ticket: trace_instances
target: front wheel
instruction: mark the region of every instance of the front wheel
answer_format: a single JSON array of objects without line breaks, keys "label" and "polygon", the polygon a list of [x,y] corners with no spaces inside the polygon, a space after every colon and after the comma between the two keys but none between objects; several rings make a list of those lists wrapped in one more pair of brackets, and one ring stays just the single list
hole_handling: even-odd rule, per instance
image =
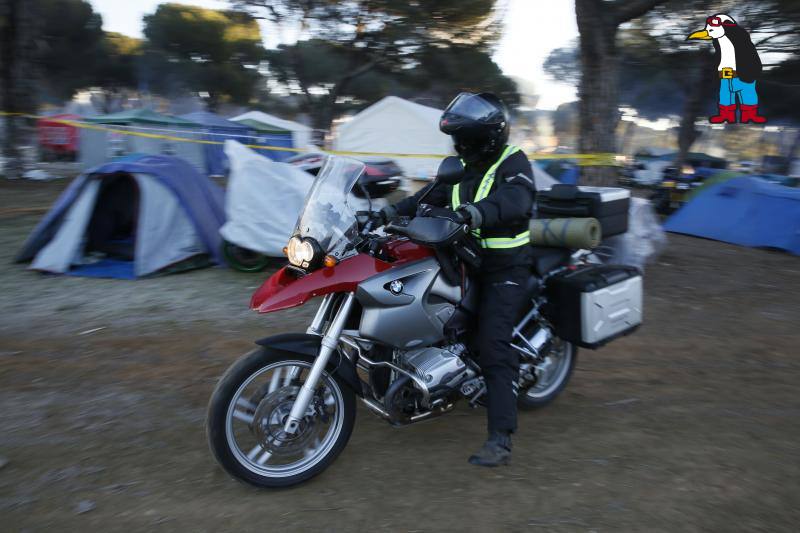
[{"label": "front wheel", "polygon": [[520,407],[527,409],[539,408],[549,404],[561,393],[566,386],[573,371],[577,357],[577,348],[571,343],[555,338],[552,343],[550,349],[541,362],[533,367],[536,378],[533,385],[525,389],[520,390],[518,402]]},{"label": "front wheel", "polygon": [[241,358],[228,369],[219,382],[211,397],[207,418],[207,436],[211,450],[219,464],[233,477],[259,487],[285,487],[303,482],[319,474],[332,463],[348,442],[354,426],[356,407],[354,393],[338,377],[325,371],[319,381],[313,398],[295,433],[287,434],[283,429],[295,399],[314,362],[314,358],[300,354],[277,354],[265,348],[258,348]]}]

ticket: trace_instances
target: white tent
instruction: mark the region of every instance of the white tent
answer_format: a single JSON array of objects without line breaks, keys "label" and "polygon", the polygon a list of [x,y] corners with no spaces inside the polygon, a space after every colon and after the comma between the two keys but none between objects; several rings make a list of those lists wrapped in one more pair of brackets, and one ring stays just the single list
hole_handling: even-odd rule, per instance
[{"label": "white tent", "polygon": [[[220,230],[222,238],[236,245],[274,257],[283,257],[283,248],[290,238],[315,177],[291,164],[275,162],[233,140],[225,140],[224,150],[230,162],[230,172],[225,201],[227,220]],[[367,201],[351,196],[348,202],[354,210],[364,210],[369,208]],[[381,204],[373,202],[373,209],[379,208]]]},{"label": "white tent", "polygon": [[[443,111],[438,109],[422,105],[393,96],[388,96],[362,111],[337,128],[334,144],[334,150],[349,151],[412,154],[450,155],[454,153],[451,138],[439,131],[439,120]],[[395,160],[403,169],[407,176],[418,178],[433,177],[442,158],[415,158],[399,157]]]},{"label": "white tent", "polygon": [[309,149],[313,147],[312,142],[312,128],[300,123],[283,119],[260,111],[250,111],[232,118],[228,120],[236,122],[247,120],[251,120],[262,124],[268,127],[272,127],[292,132],[293,147],[303,149]]}]

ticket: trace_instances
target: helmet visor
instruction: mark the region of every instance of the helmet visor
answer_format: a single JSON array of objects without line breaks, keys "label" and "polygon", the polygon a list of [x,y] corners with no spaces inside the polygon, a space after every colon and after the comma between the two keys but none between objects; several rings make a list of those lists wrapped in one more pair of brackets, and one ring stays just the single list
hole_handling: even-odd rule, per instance
[{"label": "helmet visor", "polygon": [[498,112],[498,108],[494,105],[478,95],[470,93],[461,93],[449,104],[444,113],[448,113],[476,121],[485,121],[489,119]]}]

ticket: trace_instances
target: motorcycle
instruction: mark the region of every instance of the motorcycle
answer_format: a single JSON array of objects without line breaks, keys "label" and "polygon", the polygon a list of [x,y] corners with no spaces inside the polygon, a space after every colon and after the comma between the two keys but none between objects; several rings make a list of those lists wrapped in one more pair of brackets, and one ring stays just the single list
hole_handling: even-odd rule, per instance
[{"label": "motorcycle", "polygon": [[[286,487],[306,481],[324,471],[344,449],[355,426],[356,398],[378,416],[395,426],[412,424],[448,413],[462,398],[474,407],[485,404],[486,384],[470,346],[470,333],[476,312],[476,285],[470,281],[469,266],[477,263],[480,252],[468,227],[451,219],[431,217],[402,218],[387,224],[382,231],[374,229],[374,217],[351,210],[349,193],[364,171],[364,163],[341,157],[330,157],[317,176],[285,251],[290,263],[271,276],[252,296],[250,308],[264,314],[303,305],[316,296],[322,300],[306,332],[283,334],[257,340],[257,348],[237,360],[223,375],[210,398],[207,419],[207,439],[217,462],[233,477],[259,487]],[[566,387],[575,366],[578,345],[594,347],[635,329],[641,306],[640,277],[600,269],[606,283],[598,285],[593,273],[595,294],[603,304],[590,300],[586,311],[574,310],[575,301],[553,302],[552,284],[562,294],[591,273],[590,250],[538,248],[529,284],[530,307],[513,330],[511,344],[520,356],[518,395],[521,408],[540,408],[552,402]],[[441,165],[434,185],[459,183],[464,171],[458,158],[447,158]],[[594,323],[573,315],[577,312],[603,314]]]}]

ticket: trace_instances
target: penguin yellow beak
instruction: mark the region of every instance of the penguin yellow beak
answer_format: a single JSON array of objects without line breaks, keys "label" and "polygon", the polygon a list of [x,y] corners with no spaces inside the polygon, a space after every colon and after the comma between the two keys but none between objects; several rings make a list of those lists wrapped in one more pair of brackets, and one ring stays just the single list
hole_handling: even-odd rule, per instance
[{"label": "penguin yellow beak", "polygon": [[711,40],[712,38],[709,34],[707,30],[703,30],[697,31],[688,36],[687,40],[697,39],[695,40]]}]

